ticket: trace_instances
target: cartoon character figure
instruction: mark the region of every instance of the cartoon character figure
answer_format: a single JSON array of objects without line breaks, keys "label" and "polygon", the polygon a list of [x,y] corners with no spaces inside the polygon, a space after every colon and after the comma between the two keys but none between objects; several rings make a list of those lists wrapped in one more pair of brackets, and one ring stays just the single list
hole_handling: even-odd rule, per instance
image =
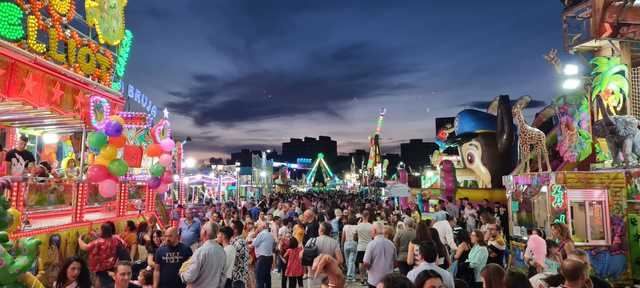
[{"label": "cartoon character figure", "polygon": [[125,28],[124,9],[127,4],[127,0],[87,0],[85,3],[87,25],[95,26],[98,36],[99,41],[101,44],[118,45],[124,37]]},{"label": "cartoon character figure", "polygon": [[19,240],[18,249],[14,249],[14,245],[9,239],[9,232],[13,230],[20,221],[19,213],[11,211],[9,203],[4,197],[0,197],[0,287],[22,287],[26,284],[30,287],[44,287],[34,276],[27,272],[35,262],[38,254],[39,246],[42,241],[32,238],[26,238]]}]

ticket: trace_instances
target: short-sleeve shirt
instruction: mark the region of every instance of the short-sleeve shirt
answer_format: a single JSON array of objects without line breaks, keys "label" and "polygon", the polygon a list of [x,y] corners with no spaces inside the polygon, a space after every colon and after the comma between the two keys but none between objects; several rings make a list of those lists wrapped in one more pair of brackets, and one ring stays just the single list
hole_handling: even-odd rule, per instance
[{"label": "short-sleeve shirt", "polygon": [[88,264],[90,271],[95,272],[106,271],[111,270],[114,266],[117,260],[117,248],[121,241],[114,237],[112,237],[107,239],[103,238],[99,238],[93,241],[88,244]]},{"label": "short-sleeve shirt", "polygon": [[19,151],[15,149],[12,149],[6,154],[5,161],[10,162],[14,159],[21,159],[25,161],[24,164],[25,169],[29,163],[33,163],[35,162],[35,158],[33,154],[29,151],[27,150]]},{"label": "short-sleeve shirt", "polygon": [[385,275],[393,272],[395,261],[396,250],[394,244],[383,236],[379,235],[367,245],[363,261],[364,262],[369,264],[368,275],[368,280],[369,285],[375,286],[382,281]]},{"label": "short-sleeve shirt", "polygon": [[335,258],[336,253],[335,252],[337,249],[338,251],[340,247],[338,241],[330,237],[325,235],[322,235],[316,238],[316,245],[319,254],[326,254],[331,256]]},{"label": "short-sleeve shirt", "polygon": [[181,241],[184,245],[191,246],[199,240],[201,227],[200,221],[194,218],[190,224],[186,223],[185,219],[182,219],[179,226]]},{"label": "short-sleeve shirt", "polygon": [[177,243],[179,244],[173,247],[168,245],[164,245],[158,248],[154,256],[154,260],[160,267],[160,273],[159,288],[182,288],[186,287],[178,276],[180,268],[185,261],[192,256],[192,251],[189,247],[182,243]]},{"label": "short-sleeve shirt", "polygon": [[357,251],[365,251],[367,247],[367,246],[372,240],[372,229],[373,227],[371,223],[361,223],[357,225],[356,230],[358,236]]}]

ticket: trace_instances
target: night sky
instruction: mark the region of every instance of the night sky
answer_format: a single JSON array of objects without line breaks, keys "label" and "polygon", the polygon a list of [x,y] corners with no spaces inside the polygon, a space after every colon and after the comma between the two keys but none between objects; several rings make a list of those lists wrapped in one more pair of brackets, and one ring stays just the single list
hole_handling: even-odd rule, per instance
[{"label": "night sky", "polygon": [[[411,138],[434,139],[434,118],[452,116],[462,109],[471,107],[474,101],[487,101],[500,94],[508,94],[516,98],[525,94],[548,103],[559,91],[559,81],[543,56],[551,48],[562,50],[561,1],[427,1],[263,0],[187,0],[183,1],[129,1],[126,14],[127,27],[134,32],[134,43],[125,81],[139,88],[160,107],[168,107],[174,133],[180,137],[191,136],[194,140],[186,147],[188,155],[199,157],[221,156],[245,148],[259,149],[280,148],[280,144],[292,137],[327,135],[337,140],[340,153],[366,147],[367,136],[373,131],[380,108],[388,108],[382,132],[382,152],[398,151],[399,144]],[[530,109],[529,116],[539,109]]]}]

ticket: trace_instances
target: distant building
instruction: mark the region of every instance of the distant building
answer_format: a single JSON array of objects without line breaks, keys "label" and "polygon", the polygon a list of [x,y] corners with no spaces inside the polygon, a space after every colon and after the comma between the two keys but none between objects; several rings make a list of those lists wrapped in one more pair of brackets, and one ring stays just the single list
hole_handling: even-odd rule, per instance
[{"label": "distant building", "polygon": [[[262,151],[256,150],[243,149],[239,152],[231,153],[231,158],[226,161],[228,165],[234,165],[239,162],[241,167],[252,167],[252,155],[261,155]],[[275,150],[273,150],[266,154],[267,159],[271,160],[279,158],[279,156]]]},{"label": "distant building", "polygon": [[291,138],[290,141],[282,144],[282,157],[279,159],[284,162],[297,163],[299,159],[316,159],[318,153],[323,153],[328,164],[332,165],[337,158],[337,142],[330,137],[326,136],[319,136],[318,139],[311,137],[304,137],[304,139],[295,138]]},{"label": "distant building", "polygon": [[418,172],[423,168],[430,164],[430,158],[434,151],[438,150],[438,146],[432,142],[425,142],[421,139],[412,139],[407,143],[403,143],[400,145],[401,151],[401,158],[404,163],[414,171]]},{"label": "distant building", "polygon": [[386,154],[382,156],[383,162],[383,164],[385,160],[389,162],[387,169],[387,177],[390,177],[396,173],[398,164],[400,163],[402,158],[401,158],[400,154],[386,153],[388,154]]}]

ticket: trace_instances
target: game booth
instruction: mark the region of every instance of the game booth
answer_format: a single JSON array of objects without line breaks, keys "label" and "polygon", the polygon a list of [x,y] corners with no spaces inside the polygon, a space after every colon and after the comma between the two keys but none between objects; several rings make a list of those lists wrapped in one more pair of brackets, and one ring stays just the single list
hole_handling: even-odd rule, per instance
[{"label": "game booth", "polygon": [[[82,255],[76,240],[82,235],[88,241],[92,240],[89,232],[97,230],[102,223],[112,220],[117,226],[117,233],[121,233],[127,220],[141,221],[156,218],[160,226],[170,225],[170,219],[165,208],[184,200],[184,186],[173,184],[174,178],[181,179],[182,144],[172,141],[168,112],[158,121],[154,120],[155,113],[124,111],[126,100],[122,93],[122,81],[134,35],[124,27],[125,0],[110,1],[110,5],[101,5],[102,1],[26,1],[0,1],[0,65],[0,139],[2,162],[0,169],[0,256],[4,265],[0,269],[0,287],[51,287],[64,258],[74,255]],[[33,155],[34,160],[11,156],[10,162],[3,161],[23,136],[29,138],[25,149]],[[83,2],[85,16],[77,14],[76,5]],[[129,91],[129,98],[139,98],[140,94]]]},{"label": "game booth", "polygon": [[[640,187],[638,163],[640,152],[636,138],[640,133],[638,119],[625,111],[632,102],[626,97],[629,92],[628,69],[618,56],[597,56],[590,61],[592,82],[556,98],[547,106],[537,113],[530,126],[523,118],[517,117],[519,155],[517,169],[502,178],[508,199],[511,266],[526,269],[524,254],[529,230],[536,228],[544,232],[548,239],[553,239],[551,225],[557,223],[566,225],[577,248],[587,252],[595,274],[617,285],[626,285],[640,281],[640,232],[638,225],[640,210]],[[519,114],[529,101],[518,101],[513,107],[514,115]]]}]

